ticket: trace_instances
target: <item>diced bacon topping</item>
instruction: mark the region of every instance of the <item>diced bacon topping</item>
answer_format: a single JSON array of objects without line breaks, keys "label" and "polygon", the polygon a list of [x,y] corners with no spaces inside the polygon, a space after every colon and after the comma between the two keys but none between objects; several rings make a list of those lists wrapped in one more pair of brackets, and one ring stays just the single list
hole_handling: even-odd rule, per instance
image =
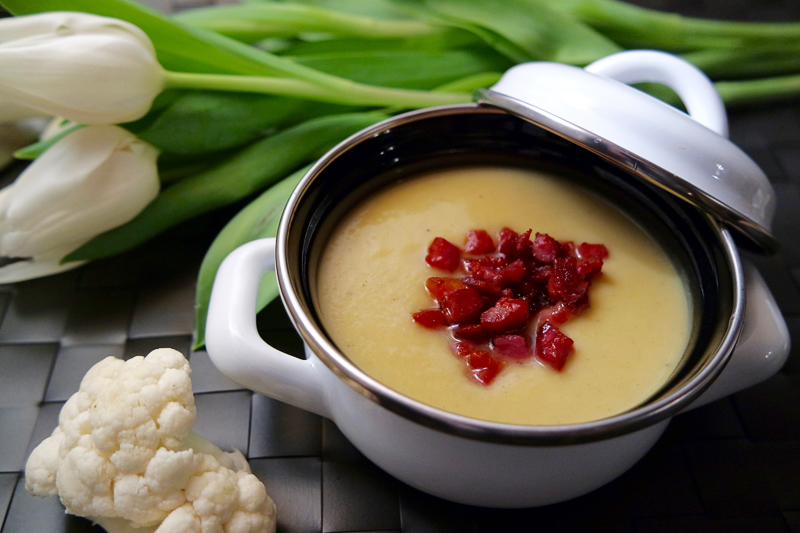
[{"label": "diced bacon topping", "polygon": [[533,242],[533,254],[535,259],[541,263],[552,264],[559,255],[561,251],[561,247],[558,241],[546,234],[537,233]]},{"label": "diced bacon topping", "polygon": [[498,251],[509,261],[513,261],[515,258],[518,235],[516,232],[508,228],[504,228],[499,232],[498,239]]},{"label": "diced bacon topping", "polygon": [[461,250],[456,246],[445,239],[440,237],[436,237],[428,248],[428,254],[425,259],[428,264],[433,267],[450,272],[453,272],[460,266]]},{"label": "diced bacon topping", "polygon": [[582,259],[593,258],[602,260],[608,257],[608,249],[602,244],[595,244],[583,243],[577,247],[577,256]]},{"label": "diced bacon topping", "polygon": [[490,235],[484,230],[473,230],[468,233],[465,249],[468,253],[475,254],[487,254],[495,251],[495,245]]},{"label": "diced bacon topping", "polygon": [[489,385],[507,364],[524,362],[534,357],[543,364],[560,372],[573,350],[573,341],[556,327],[582,312],[589,306],[587,288],[600,271],[609,254],[605,245],[584,243],[576,246],[573,241],[560,242],[546,234],[536,233],[532,241],[530,229],[520,234],[509,228],[502,228],[495,241],[485,230],[478,229],[467,232],[464,251],[470,256],[462,260],[462,250],[447,240],[437,236],[428,248],[427,263],[437,269],[455,273],[462,266],[468,275],[460,277],[431,277],[426,280],[426,290],[439,307],[421,310],[411,315],[415,323],[430,329],[450,329],[454,352],[465,361],[467,374],[479,384]]},{"label": "diced bacon topping", "polygon": [[536,339],[536,356],[542,361],[556,370],[560,371],[563,367],[566,361],[567,357],[572,351],[574,341],[565,335],[555,326],[548,323],[544,323],[537,332]]},{"label": "diced bacon topping", "polygon": [[455,325],[452,330],[453,336],[457,339],[469,341],[476,343],[484,343],[489,341],[493,335],[491,330],[480,324],[464,324],[460,325]]},{"label": "diced bacon topping", "polygon": [[505,282],[509,282],[513,283],[522,281],[527,273],[524,262],[520,259],[518,259],[501,269],[500,274]]},{"label": "diced bacon topping", "polygon": [[472,276],[465,276],[459,281],[466,286],[472,287],[482,294],[493,297],[499,298],[501,293],[501,289],[499,285],[483,280],[477,279]]},{"label": "diced bacon topping", "polygon": [[588,283],[579,273],[577,269],[577,259],[573,257],[555,259],[553,266],[553,274],[549,277],[548,286],[548,292],[551,300],[555,301],[562,300],[569,304],[574,303],[583,297],[588,287]]},{"label": "diced bacon topping", "polygon": [[509,358],[521,361],[527,359],[530,355],[530,351],[528,346],[526,337],[519,335],[502,335],[496,336],[492,339],[492,346],[497,353]]},{"label": "diced bacon topping", "polygon": [[443,306],[449,323],[458,324],[472,323],[478,321],[485,306],[484,300],[478,292],[472,288],[466,288],[462,289],[458,289],[447,294],[444,299]]},{"label": "diced bacon topping", "polygon": [[441,328],[445,327],[449,325],[444,313],[441,309],[428,309],[417,312],[412,315],[414,321],[424,327],[432,329]]},{"label": "diced bacon topping", "polygon": [[490,384],[501,370],[502,363],[485,351],[477,348],[474,344],[467,342],[457,342],[454,347],[456,354],[464,359],[467,365],[470,376],[481,384],[486,385]]},{"label": "diced bacon topping", "polygon": [[437,303],[441,304],[447,294],[458,289],[462,289],[468,287],[462,281],[456,278],[451,278],[431,277],[426,280],[426,289],[431,296]]},{"label": "diced bacon topping", "polygon": [[506,333],[520,330],[527,325],[529,316],[529,309],[528,304],[525,300],[503,297],[492,307],[481,314],[480,318],[481,324],[490,330],[495,333]]}]

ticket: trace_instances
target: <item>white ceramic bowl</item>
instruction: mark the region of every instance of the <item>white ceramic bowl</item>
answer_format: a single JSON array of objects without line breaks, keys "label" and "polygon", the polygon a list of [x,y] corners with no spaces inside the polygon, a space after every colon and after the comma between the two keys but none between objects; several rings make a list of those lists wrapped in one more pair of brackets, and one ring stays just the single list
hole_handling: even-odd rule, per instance
[{"label": "white ceramic bowl", "polygon": [[[753,206],[736,204],[733,217],[704,209],[707,199],[690,203],[673,191],[665,192],[661,177],[673,183],[675,175],[662,166],[639,155],[547,111],[524,119],[492,106],[472,104],[423,110],[399,116],[360,132],[333,149],[313,167],[298,186],[288,204],[277,237],[249,243],[232,253],[219,269],[212,296],[206,335],[208,354],[223,373],[246,387],[333,419],[347,437],[372,461],[399,479],[426,492],[461,503],[497,507],[523,507],[553,503],[584,494],[615,478],[641,458],[659,437],[673,415],[757,383],[779,370],[789,351],[788,331],[774,301],[755,268],[742,264],[727,224],[747,218],[756,229],[736,227],[736,231],[756,242],[769,239],[769,200]],[[328,233],[344,211],[365,194],[397,178],[429,167],[489,162],[549,168],[604,195],[644,223],[672,250],[687,272],[695,303],[693,340],[680,372],[651,400],[612,417],[586,423],[557,426],[518,426],[471,419],[429,407],[397,393],[366,375],[328,339],[312,304],[317,260]],[[264,272],[276,267],[283,303],[306,345],[306,360],[297,359],[266,345],[255,329],[255,309],[257,286]],[[769,193],[772,189],[757,176],[757,186]],[[613,98],[624,98],[629,88],[619,83],[622,92]],[[694,194],[697,184],[680,186]]]}]

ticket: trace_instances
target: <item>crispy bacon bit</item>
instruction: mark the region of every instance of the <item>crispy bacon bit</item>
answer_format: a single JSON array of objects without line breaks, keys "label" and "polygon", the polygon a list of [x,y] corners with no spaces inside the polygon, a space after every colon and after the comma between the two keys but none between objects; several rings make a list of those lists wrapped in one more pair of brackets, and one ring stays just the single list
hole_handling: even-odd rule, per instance
[{"label": "crispy bacon bit", "polygon": [[503,297],[492,307],[481,314],[480,318],[481,324],[496,334],[513,332],[522,329],[527,325],[529,316],[529,308],[527,302],[522,300]]},{"label": "crispy bacon bit", "polygon": [[509,262],[502,256],[485,256],[478,261],[480,265],[487,267],[497,268],[501,268],[506,266]]},{"label": "crispy bacon bit", "polygon": [[560,301],[553,306],[543,310],[539,315],[539,322],[548,322],[554,325],[565,323],[573,314],[574,310],[573,307],[562,301]]},{"label": "crispy bacon bit", "polygon": [[489,385],[495,378],[500,371],[501,365],[499,361],[494,358],[487,352],[481,350],[477,350],[467,357],[467,364],[471,371],[473,378],[483,385]]},{"label": "crispy bacon bit", "polygon": [[495,251],[495,245],[490,235],[484,230],[473,230],[468,233],[465,249],[468,253],[475,254],[487,254]]},{"label": "crispy bacon bit", "polygon": [[493,333],[484,326],[480,324],[464,324],[454,326],[452,330],[453,336],[457,339],[469,341],[476,343],[484,343],[489,341]]},{"label": "crispy bacon bit", "polygon": [[562,333],[557,327],[546,322],[538,329],[536,337],[536,356],[543,362],[556,370],[560,371],[563,367],[569,354],[572,350],[574,341]]},{"label": "crispy bacon bit", "polygon": [[533,242],[533,255],[536,260],[542,263],[548,264],[552,264],[559,255],[561,247],[557,240],[546,234],[537,233]]},{"label": "crispy bacon bit", "polygon": [[602,244],[595,244],[583,243],[577,247],[577,256],[582,259],[593,258],[602,260],[608,257],[608,249]]},{"label": "crispy bacon bit", "polygon": [[548,292],[551,300],[555,301],[562,300],[568,303],[574,303],[583,297],[588,287],[588,283],[584,279],[579,273],[577,269],[577,259],[573,257],[555,259],[553,266],[553,273],[550,277],[548,283]]},{"label": "crispy bacon bit", "polygon": [[532,241],[529,239],[532,232],[531,228],[517,238],[516,249],[516,258],[530,258],[532,254]]},{"label": "crispy bacon bit", "polygon": [[501,363],[484,350],[480,350],[473,343],[461,341],[455,344],[454,348],[457,355],[465,359],[469,372],[473,379],[484,385],[490,384],[498,374],[501,368]]},{"label": "crispy bacon bit", "polygon": [[499,298],[501,293],[501,288],[497,285],[487,281],[477,279],[472,276],[466,276],[461,279],[461,283],[475,289],[482,294],[491,297]]},{"label": "crispy bacon bit", "polygon": [[502,228],[498,235],[498,251],[505,256],[507,261],[513,261],[516,257],[516,250],[518,235],[516,232],[508,228]]},{"label": "crispy bacon bit", "polygon": [[479,293],[475,289],[469,288],[455,290],[447,294],[444,298],[443,305],[448,321],[453,324],[461,324],[477,322],[481,316],[485,306],[485,302]]},{"label": "crispy bacon bit", "polygon": [[461,250],[456,246],[445,239],[440,237],[436,237],[428,248],[428,254],[425,259],[430,266],[446,271],[453,272],[460,266]]},{"label": "crispy bacon bit", "polygon": [[500,274],[505,282],[509,283],[520,282],[525,276],[526,272],[525,263],[520,259],[518,259],[501,269]]},{"label": "crispy bacon bit", "polygon": [[[589,307],[587,291],[592,280],[600,273],[608,252],[604,245],[584,243],[577,246],[571,241],[560,242],[546,234],[537,233],[532,241],[530,229],[521,234],[504,227],[498,234],[496,252],[495,243],[485,230],[471,230],[466,237],[465,251],[472,256],[461,260],[462,251],[450,242],[438,237],[431,243],[426,260],[433,267],[454,272],[462,265],[468,275],[461,277],[431,277],[426,280],[426,289],[439,306],[434,309],[424,309],[412,315],[415,322],[429,329],[450,328],[455,353],[465,361],[469,375],[483,386],[491,383],[506,364],[523,362],[534,356],[544,364],[560,372],[573,348],[573,341],[556,327]],[[531,343],[530,334],[535,335],[535,343]]]},{"label": "crispy bacon bit", "polygon": [[413,320],[424,327],[432,329],[442,328],[449,325],[444,313],[441,309],[428,309],[417,312],[412,315]]},{"label": "crispy bacon bit", "polygon": [[521,335],[500,335],[492,338],[492,346],[497,353],[509,358],[521,361],[527,359],[530,355],[530,351],[525,337]]},{"label": "crispy bacon bit", "polygon": [[436,302],[440,304],[443,302],[446,295],[454,290],[466,288],[466,285],[456,278],[451,278],[431,277],[426,280],[426,289]]}]

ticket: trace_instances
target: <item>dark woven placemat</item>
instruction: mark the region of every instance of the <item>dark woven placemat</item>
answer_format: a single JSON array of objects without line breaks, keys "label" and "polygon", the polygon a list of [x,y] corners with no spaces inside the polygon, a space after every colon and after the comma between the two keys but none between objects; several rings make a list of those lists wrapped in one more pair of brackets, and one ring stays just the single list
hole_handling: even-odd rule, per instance
[{"label": "dark woven placemat", "polygon": [[[183,226],[139,250],[51,278],[0,287],[0,513],[3,533],[102,531],[85,520],[65,515],[58,499],[36,499],[26,494],[21,473],[29,451],[55,427],[62,403],[77,389],[81,376],[93,364],[106,356],[131,357],[158,347],[174,347],[191,359],[198,412],[197,431],[224,448],[236,447],[245,452],[279,508],[279,532],[355,532],[634,531],[640,533],[673,532],[800,532],[800,356],[795,349],[783,370],[767,382],[674,419],[666,433],[647,456],[616,481],[582,498],[543,508],[509,511],[489,510],[454,504],[421,493],[389,477],[359,454],[330,421],[245,390],[217,373],[205,352],[190,352],[195,275],[206,246],[232,212],[224,212]],[[775,230],[784,251],[770,258],[752,257],[772,288],[794,337],[800,327],[800,103],[731,111],[731,138],[759,163],[775,184],[779,200]],[[800,20],[800,4],[795,0],[651,0],[640,4],[692,15],[744,20]],[[262,334],[283,350],[298,354],[302,348],[279,304],[273,304],[258,317]],[[150,0],[150,4],[166,11],[208,4],[206,0]],[[23,167],[4,173],[7,182]]]}]

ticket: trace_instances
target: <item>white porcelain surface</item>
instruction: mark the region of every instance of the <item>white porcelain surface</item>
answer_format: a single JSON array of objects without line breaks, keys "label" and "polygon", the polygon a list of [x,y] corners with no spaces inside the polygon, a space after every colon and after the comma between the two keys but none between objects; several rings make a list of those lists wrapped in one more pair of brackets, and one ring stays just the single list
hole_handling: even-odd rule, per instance
[{"label": "white porcelain surface", "polygon": [[[540,62],[521,64],[509,69],[488,92],[510,97],[537,115],[546,114],[567,122],[597,137],[596,143],[610,142],[645,162],[649,162],[727,207],[724,211],[731,211],[770,232],[775,206],[774,191],[767,177],[745,153],[727,139],[727,122],[721,101],[709,79],[693,66],[673,55],[651,51],[629,51],[613,55],[595,62],[584,69],[556,63]],[[691,116],[625,84],[645,81],[659,82],[672,87],[686,103]]]}]

